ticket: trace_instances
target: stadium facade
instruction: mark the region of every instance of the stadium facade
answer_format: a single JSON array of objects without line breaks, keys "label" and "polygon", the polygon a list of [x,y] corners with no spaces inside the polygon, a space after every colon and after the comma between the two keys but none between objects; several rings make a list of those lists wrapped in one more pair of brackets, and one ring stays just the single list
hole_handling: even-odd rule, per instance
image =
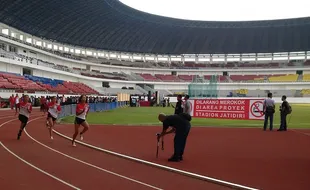
[{"label": "stadium facade", "polygon": [[21,1],[13,0],[11,1],[2,1],[0,9],[0,20],[1,22],[31,35],[45,39],[56,41],[60,43],[101,50],[141,53],[181,55],[179,54],[225,54],[258,53],[291,52],[304,51],[310,50],[310,17],[304,18],[267,21],[221,22],[191,21],[157,16],[132,9],[117,0],[72,1],[28,0]]},{"label": "stadium facade", "polygon": [[[189,80],[185,79],[169,80],[146,80],[140,77],[136,74],[166,75],[219,75],[225,78],[219,85],[220,89],[228,91],[239,89],[262,90],[288,90],[293,89],[299,91],[306,89],[309,81],[303,81],[303,75],[310,72],[307,61],[310,56],[310,17],[304,18],[268,21],[222,22],[191,21],[162,17],[140,12],[114,0],[99,0],[88,3],[80,1],[63,1],[31,0],[19,1],[1,1],[0,8],[0,25],[1,35],[0,39],[5,59],[1,60],[1,71],[24,74],[23,70],[24,66],[31,70],[30,74],[35,76],[82,82],[97,88],[102,87],[104,82],[108,82],[110,87],[119,88],[125,86],[139,89],[143,92],[153,89],[176,90],[186,90]],[[230,80],[229,75],[254,75],[258,76],[295,75],[288,80],[272,81],[278,83],[266,83],[259,81],[244,83],[246,81]],[[99,78],[92,74],[87,76],[78,71],[71,71],[77,69],[93,72],[123,73],[128,78],[123,80],[114,76],[109,78]],[[22,58],[12,60],[12,56],[28,56],[46,63],[40,66],[25,62]],[[175,62],[183,64],[189,62],[196,64],[204,64],[203,68],[192,67],[188,68],[183,67],[171,68],[171,64]],[[163,61],[170,67],[142,68],[153,62],[158,67]],[[249,62],[255,63],[258,68],[245,65]],[[281,62],[280,66],[270,67],[274,62]],[[234,67],[225,67],[233,62]],[[131,67],[124,67],[124,64],[132,64]],[[55,64],[49,68],[47,64]],[[212,65],[220,65],[220,67],[212,67]],[[288,67],[292,63],[293,67]]]}]

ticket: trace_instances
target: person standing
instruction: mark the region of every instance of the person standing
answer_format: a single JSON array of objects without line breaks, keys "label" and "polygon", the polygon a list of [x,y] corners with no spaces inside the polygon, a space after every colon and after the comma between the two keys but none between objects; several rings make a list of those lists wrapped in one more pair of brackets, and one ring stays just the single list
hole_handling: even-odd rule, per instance
[{"label": "person standing", "polygon": [[280,113],[281,117],[280,124],[280,129],[279,127],[278,131],[287,131],[287,115],[290,114],[291,110],[291,109],[286,99],[287,98],[284,94],[282,97],[282,101],[283,101],[280,107]]},{"label": "person standing", "polygon": [[14,94],[12,94],[9,99],[10,105],[11,110],[13,110],[15,105]]},{"label": "person standing", "polygon": [[19,105],[19,101],[20,102],[18,94],[17,93],[14,99],[15,105],[15,110],[17,110]]},{"label": "person standing", "polygon": [[264,108],[263,108],[265,116],[264,127],[264,131],[266,131],[268,123],[268,118],[270,121],[270,128],[269,128],[271,132],[273,129],[273,121],[275,110],[275,102],[272,98],[272,93],[268,93],[268,97],[269,98],[265,99],[264,104]]},{"label": "person standing", "polygon": [[182,100],[182,95],[178,95],[177,98],[177,102],[175,107],[172,105],[173,108],[175,108],[175,110],[174,114],[178,114],[183,113],[183,107],[182,103],[183,105]]},{"label": "person standing", "polygon": [[187,113],[187,114],[191,115],[191,105],[189,101],[189,95],[186,95],[184,98],[185,102],[184,103],[183,113]]}]

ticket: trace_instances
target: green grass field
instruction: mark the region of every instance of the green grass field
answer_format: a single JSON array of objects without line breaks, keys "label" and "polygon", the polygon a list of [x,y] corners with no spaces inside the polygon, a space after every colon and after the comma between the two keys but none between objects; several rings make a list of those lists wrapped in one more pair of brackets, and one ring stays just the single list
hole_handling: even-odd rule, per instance
[{"label": "green grass field", "polygon": [[[99,124],[132,125],[161,125],[157,119],[157,115],[162,112],[167,114],[171,114],[174,112],[174,108],[152,107],[147,107],[133,108],[130,107],[126,108],[121,108],[104,112],[89,113],[87,120],[91,124]],[[193,118],[191,122],[193,126],[212,126],[235,127],[262,127],[264,121],[250,120],[233,120],[213,119],[197,118]],[[310,128],[310,104],[292,104],[293,113],[286,118],[288,122],[290,118],[290,122],[288,125],[289,128]],[[280,123],[280,116],[279,112],[276,112],[274,122],[274,128],[278,128]],[[71,116],[63,119],[62,122],[65,123],[73,123],[75,117]],[[277,104],[277,109],[279,106]]]}]

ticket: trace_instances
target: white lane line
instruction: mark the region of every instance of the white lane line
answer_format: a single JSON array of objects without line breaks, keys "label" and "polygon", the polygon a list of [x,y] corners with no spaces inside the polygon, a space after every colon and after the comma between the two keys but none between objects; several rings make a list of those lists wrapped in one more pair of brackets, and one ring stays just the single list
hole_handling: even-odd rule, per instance
[{"label": "white lane line", "polygon": [[[238,123],[236,124],[226,124],[222,126],[212,126],[208,125],[204,126],[194,125],[191,127],[200,128],[218,128],[237,129],[256,129],[263,128],[262,126],[264,125],[260,124],[252,124]],[[92,126],[107,127],[105,126],[122,127],[163,127],[157,123],[140,123],[138,124],[91,124]],[[304,126],[310,126],[310,123],[298,123],[293,125]],[[69,123],[61,123],[58,125],[62,125],[64,126],[69,125],[73,125]],[[274,125],[279,125],[279,123],[274,123]],[[299,129],[299,128],[295,127],[293,128],[298,129]],[[301,129],[303,129],[304,128],[300,128]],[[307,129],[306,127],[305,129]]]},{"label": "white lane line", "polygon": [[15,157],[17,158],[26,164],[37,170],[42,173],[62,183],[72,188],[77,190],[81,190],[80,188],[76,187],[73,185],[60,179],[53,175],[39,168],[23,159],[17,155],[9,149],[0,141],[0,145],[7,151]]},{"label": "white lane line", "polygon": [[[183,175],[202,180],[221,185],[226,186],[237,189],[248,190],[258,190],[258,189],[241,185],[213,178],[182,170],[181,170],[163,165],[162,165],[144,160],[133,157],[115,152],[108,150],[89,144],[76,140],[76,142],[92,149],[99,150],[97,151],[103,152],[116,156],[126,159],[145,164],[151,166],[166,170],[177,173]],[[69,140],[73,139],[55,130],[53,130],[54,132],[60,136]]]},{"label": "white lane line", "polygon": [[0,123],[0,128],[6,124],[16,120],[18,119],[11,119],[13,120],[9,120],[1,124]]},{"label": "white lane line", "polygon": [[11,115],[6,115],[8,116],[4,116],[0,117],[0,119],[3,119],[15,117]]},{"label": "white lane line", "polygon": [[301,132],[293,129],[289,129],[289,130],[294,132],[298,134],[307,135],[305,136],[310,136],[310,132],[308,133]]},{"label": "white lane line", "polygon": [[[86,165],[99,170],[110,174],[127,180],[134,182],[147,187],[158,190],[163,190],[163,189],[142,182],[125,176],[119,174],[102,168],[95,165],[89,163],[76,158],[68,155],[64,153],[54,149],[42,143],[35,139],[27,132],[26,127],[24,131],[27,136],[35,142],[44,147],[52,151],[70,159],[74,160],[78,162]],[[29,121],[29,123],[35,120],[37,119],[32,119],[34,120]]]},{"label": "white lane line", "polygon": [[[18,115],[15,116],[13,113],[10,117],[9,115],[7,116],[0,117],[0,119],[5,119],[10,118],[14,117],[12,118],[18,119]],[[32,117],[41,116],[39,115],[32,115]]]},{"label": "white lane line", "polygon": [[[37,167],[29,162],[28,162],[17,155],[8,148],[0,141],[0,145],[7,151],[15,157],[26,164],[40,172],[60,182],[72,188],[77,190],[81,190],[80,188],[76,187],[73,185],[67,182],[62,180],[51,174],[43,170],[38,167]],[[18,119],[13,119],[1,124],[0,127],[1,127],[6,124],[15,120],[16,120]]]}]

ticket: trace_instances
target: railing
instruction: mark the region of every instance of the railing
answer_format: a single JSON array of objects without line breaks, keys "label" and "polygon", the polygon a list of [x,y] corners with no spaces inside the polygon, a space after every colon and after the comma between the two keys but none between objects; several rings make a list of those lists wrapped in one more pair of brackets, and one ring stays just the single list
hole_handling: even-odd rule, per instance
[{"label": "railing", "polygon": [[[89,112],[100,112],[104,111],[113,110],[128,105],[128,102],[112,102],[108,103],[91,103],[89,104],[90,108]],[[69,105],[65,105],[61,106],[62,108],[62,110],[60,114],[59,113],[59,118],[63,118],[69,116],[75,115],[76,113],[76,104],[71,104]]]}]

